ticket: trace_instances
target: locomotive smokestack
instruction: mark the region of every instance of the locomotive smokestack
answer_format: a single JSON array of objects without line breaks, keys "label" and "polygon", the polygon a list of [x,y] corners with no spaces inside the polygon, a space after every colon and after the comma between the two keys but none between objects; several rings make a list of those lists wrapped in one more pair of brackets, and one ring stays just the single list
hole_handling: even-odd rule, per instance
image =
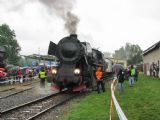
[{"label": "locomotive smokestack", "polygon": [[77,40],[77,34],[70,34],[71,39],[72,38],[76,38]]}]

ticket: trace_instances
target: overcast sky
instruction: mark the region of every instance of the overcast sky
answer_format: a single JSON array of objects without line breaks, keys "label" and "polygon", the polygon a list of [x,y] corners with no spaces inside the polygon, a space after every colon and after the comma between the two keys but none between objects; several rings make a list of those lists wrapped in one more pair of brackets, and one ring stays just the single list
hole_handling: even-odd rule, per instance
[{"label": "overcast sky", "polygon": [[[91,43],[92,47],[97,48],[104,52],[114,52],[114,50],[118,49],[122,46],[127,42],[134,44],[137,44],[144,50],[160,40],[160,0],[76,0],[72,0],[72,2],[69,10],[73,13],[79,18],[79,22],[77,28],[77,33],[81,41],[86,41]],[[52,6],[47,7],[44,0],[0,0],[0,25],[4,23],[8,24],[12,30],[14,29],[19,43],[22,49],[20,53],[24,55],[25,54],[31,54],[35,53],[46,54],[48,49],[49,41],[52,41],[56,43],[62,38],[69,34],[63,25],[65,24],[64,19],[60,17],[56,14],[55,10],[51,8]],[[47,0],[50,1],[57,1],[55,0]],[[71,1],[69,0],[61,0],[64,1]]]}]

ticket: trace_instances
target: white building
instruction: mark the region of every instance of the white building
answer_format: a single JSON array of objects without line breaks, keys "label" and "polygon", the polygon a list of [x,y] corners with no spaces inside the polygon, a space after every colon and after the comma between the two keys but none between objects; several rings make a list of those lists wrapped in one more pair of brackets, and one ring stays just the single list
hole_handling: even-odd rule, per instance
[{"label": "white building", "polygon": [[160,78],[160,41],[156,43],[144,51],[143,54],[144,69],[144,74],[149,75],[150,75],[154,76],[152,75],[156,73],[152,73],[157,71],[154,71],[155,65],[157,69],[158,67],[159,69],[159,73],[157,73],[159,76]]}]

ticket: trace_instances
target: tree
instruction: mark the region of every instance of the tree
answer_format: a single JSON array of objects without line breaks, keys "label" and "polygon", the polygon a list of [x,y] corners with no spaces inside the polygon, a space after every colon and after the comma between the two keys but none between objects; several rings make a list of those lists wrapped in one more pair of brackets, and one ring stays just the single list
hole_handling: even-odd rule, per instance
[{"label": "tree", "polygon": [[12,64],[17,65],[18,63],[19,58],[20,60],[19,53],[19,52],[21,49],[16,39],[16,36],[14,30],[11,30],[8,25],[4,24],[3,23],[0,27],[0,45],[5,47],[6,52],[6,56],[9,64]]},{"label": "tree", "polygon": [[140,47],[138,46],[140,45],[135,45],[128,43],[126,43],[125,47],[121,47],[120,49],[116,50],[114,55],[112,56],[116,59],[118,59],[127,60],[128,64],[137,64],[142,62],[142,51]]},{"label": "tree", "polygon": [[105,58],[111,58],[112,57],[112,53],[108,52],[105,52],[103,53]]},{"label": "tree", "polygon": [[117,59],[122,59],[123,61],[126,57],[125,49],[122,47],[120,49],[115,51],[115,54],[113,54],[113,57]]}]

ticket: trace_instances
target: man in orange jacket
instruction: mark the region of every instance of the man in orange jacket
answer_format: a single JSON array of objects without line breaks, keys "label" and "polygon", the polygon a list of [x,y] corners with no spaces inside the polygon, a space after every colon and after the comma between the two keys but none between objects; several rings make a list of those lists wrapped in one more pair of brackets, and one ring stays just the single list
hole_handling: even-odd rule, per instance
[{"label": "man in orange jacket", "polygon": [[98,67],[95,73],[95,74],[97,81],[97,92],[100,93],[100,84],[101,86],[101,87],[104,93],[105,91],[105,83],[102,78],[103,76],[103,72],[101,67]]}]

